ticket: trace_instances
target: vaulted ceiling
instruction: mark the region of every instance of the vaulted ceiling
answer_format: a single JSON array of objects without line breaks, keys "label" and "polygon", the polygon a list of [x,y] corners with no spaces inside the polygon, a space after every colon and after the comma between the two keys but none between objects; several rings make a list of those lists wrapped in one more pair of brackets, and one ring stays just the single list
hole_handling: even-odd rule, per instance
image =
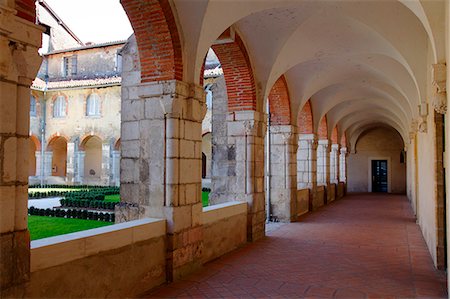
[{"label": "vaulted ceiling", "polygon": [[180,25],[185,57],[192,57],[196,63],[186,63],[184,76],[189,81],[195,82],[199,78],[205,54],[221,33],[230,27],[239,33],[246,46],[252,64],[261,110],[273,85],[281,75],[285,76],[290,95],[292,125],[297,119],[297,115],[307,101],[311,99],[314,124],[316,130],[323,116],[327,115],[329,136],[337,124],[340,137],[345,132],[348,140],[353,140],[355,135],[361,134],[362,129],[380,125],[394,127],[406,141],[411,124],[419,115],[419,104],[427,102],[430,93],[429,76],[431,64],[444,61],[444,1],[395,0],[377,1],[366,0],[354,1],[272,1],[235,1],[213,0],[195,1],[173,0]]}]

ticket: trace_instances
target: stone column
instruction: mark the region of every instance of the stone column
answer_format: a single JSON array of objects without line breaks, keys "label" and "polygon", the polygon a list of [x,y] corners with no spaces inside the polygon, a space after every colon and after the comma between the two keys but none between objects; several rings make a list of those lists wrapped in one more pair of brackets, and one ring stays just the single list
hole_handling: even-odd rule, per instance
[{"label": "stone column", "polygon": [[313,189],[313,186],[317,185],[317,142],[316,138],[314,134],[299,134],[298,140],[297,163],[297,189],[303,189],[308,188]]},{"label": "stone column", "polygon": [[77,184],[83,184],[84,182],[84,170],[85,152],[83,151],[79,151],[76,153],[76,157],[77,171],[75,174],[75,180]]},{"label": "stone column", "polygon": [[112,152],[112,164],[111,168],[112,174],[112,185],[116,186],[120,186],[120,151],[115,150],[113,151]]},{"label": "stone column", "polygon": [[109,142],[104,142],[102,145],[102,167],[101,180],[101,184],[105,186],[109,186],[111,183],[112,177],[111,173],[112,155],[112,147],[111,142],[107,141]]},{"label": "stone column", "polygon": [[44,179],[46,179],[52,176],[52,160],[53,152],[51,151],[45,151],[44,154]]},{"label": "stone column", "polygon": [[36,177],[37,177],[41,178],[42,174],[42,166],[41,151],[35,151],[36,163]]},{"label": "stone column", "polygon": [[121,160],[121,201],[133,203],[138,207],[116,207],[116,218],[118,222],[134,219],[150,217],[163,218],[167,219],[167,281],[175,280],[201,266],[203,240],[201,190],[201,146],[202,142],[201,129],[202,120],[206,111],[203,87],[172,80],[167,81],[144,83],[133,86],[122,85],[122,115],[121,138],[122,155]]},{"label": "stone column", "polygon": [[270,137],[270,170],[271,182],[270,186],[271,214],[273,217],[282,222],[286,222],[295,221],[297,212],[296,206],[297,176],[297,144],[296,127],[289,125],[278,125],[276,126],[271,126]]},{"label": "stone column", "polygon": [[339,154],[339,144],[332,144],[331,146],[330,159],[330,183],[333,184],[338,184],[339,174],[339,162],[338,158]]},{"label": "stone column", "polygon": [[77,170],[76,157],[75,159],[77,148],[76,141],[71,140],[73,141],[68,142],[67,145],[67,163],[66,182],[69,184],[74,184],[75,182],[75,178]]},{"label": "stone column", "polygon": [[341,147],[340,152],[340,157],[339,155],[340,161],[340,166],[339,181],[342,182],[346,183],[347,180],[346,167],[347,147]]},{"label": "stone column", "polygon": [[330,158],[329,144],[328,140],[319,140],[318,142],[317,155],[317,184],[320,185],[326,186],[329,184],[330,180],[330,169],[329,160],[330,162],[329,156]]},{"label": "stone column", "polygon": [[31,22],[16,16],[15,1],[0,1],[0,132],[0,289],[0,297],[23,297],[24,284],[30,277],[30,239],[27,227],[28,177],[29,134],[30,87],[36,75],[41,62],[38,52],[41,42],[41,28]]}]

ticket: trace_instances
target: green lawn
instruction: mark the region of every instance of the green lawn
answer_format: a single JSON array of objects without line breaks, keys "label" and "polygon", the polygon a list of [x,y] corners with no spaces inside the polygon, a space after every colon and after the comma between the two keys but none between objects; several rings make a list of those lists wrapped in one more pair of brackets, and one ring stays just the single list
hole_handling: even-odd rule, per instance
[{"label": "green lawn", "polygon": [[211,192],[208,192],[202,191],[202,201],[203,207],[204,207],[208,206],[209,202],[208,204],[209,200],[208,201],[209,193]]},{"label": "green lawn", "polygon": [[80,231],[86,230],[99,227],[106,226],[114,224],[115,223],[101,221],[67,218],[63,218],[40,216],[28,216],[28,227],[30,232],[31,240],[35,240],[44,238],[54,236]]},{"label": "green lawn", "polygon": [[120,202],[120,194],[116,194],[112,195],[106,195],[105,198],[104,202]]}]

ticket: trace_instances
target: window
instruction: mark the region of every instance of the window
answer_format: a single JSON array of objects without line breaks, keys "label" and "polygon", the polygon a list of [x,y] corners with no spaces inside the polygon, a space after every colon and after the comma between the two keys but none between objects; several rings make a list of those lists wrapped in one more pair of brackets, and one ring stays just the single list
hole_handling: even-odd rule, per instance
[{"label": "window", "polygon": [[115,60],[115,71],[120,73],[122,70],[122,54],[121,56],[120,51],[119,49],[116,53]]},{"label": "window", "polygon": [[63,60],[62,72],[64,77],[67,77],[69,73],[69,57],[64,57]]},{"label": "window", "polygon": [[98,95],[96,94],[92,94],[88,96],[86,103],[86,115],[89,116],[100,116],[100,99]]},{"label": "window", "polygon": [[66,116],[66,100],[64,96],[58,96],[54,102],[53,105],[53,117],[56,118],[61,118]]},{"label": "window", "polygon": [[67,57],[63,57],[62,72],[62,73],[64,77],[68,77],[70,73],[71,77],[72,76],[77,74],[77,56],[73,55],[75,56]]},{"label": "window", "polygon": [[71,75],[76,75],[77,73],[77,56],[72,56],[71,59]]},{"label": "window", "polygon": [[36,101],[35,97],[31,95],[30,100],[30,116],[36,116]]}]

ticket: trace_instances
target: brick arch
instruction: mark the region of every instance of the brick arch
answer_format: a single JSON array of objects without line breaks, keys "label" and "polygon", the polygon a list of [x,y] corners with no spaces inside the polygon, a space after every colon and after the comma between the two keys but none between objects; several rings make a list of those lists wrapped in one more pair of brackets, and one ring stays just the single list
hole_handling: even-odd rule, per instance
[{"label": "brick arch", "polygon": [[117,138],[115,143],[114,144],[114,150],[120,150],[121,146],[121,138],[119,138],[121,137]]},{"label": "brick arch", "polygon": [[318,135],[318,139],[328,139],[328,131],[327,118],[325,114],[321,120],[319,125],[317,135]]},{"label": "brick arch", "polygon": [[345,133],[343,134],[342,134],[340,142],[340,144],[342,147],[346,147],[347,146],[347,142],[346,135]]},{"label": "brick arch", "polygon": [[30,134],[30,138],[31,142],[35,145],[36,150],[40,150],[41,148],[41,142],[38,137],[32,134],[31,136]]},{"label": "brick arch", "polygon": [[291,124],[290,98],[289,95],[287,83],[283,74],[275,83],[272,87],[268,98],[271,117],[271,123],[275,125],[287,125]]},{"label": "brick arch", "polygon": [[97,134],[89,133],[90,134],[86,134],[80,139],[80,143],[79,148],[82,152],[83,151],[85,150],[85,146],[88,140],[95,136],[97,138],[101,141],[99,142],[103,142],[104,138],[102,138],[101,134]]},{"label": "brick arch", "polygon": [[237,33],[235,33],[234,40],[233,42],[217,44],[213,45],[212,48],[219,60],[221,64],[227,88],[228,102],[228,107],[229,111],[257,110],[256,90],[253,73],[249,57],[247,51],[243,42]]},{"label": "brick arch", "polygon": [[145,82],[171,80],[183,80],[183,64],[181,42],[176,22],[169,0],[122,0],[121,2],[133,28],[136,38],[140,58],[141,70],[141,82]]},{"label": "brick arch", "polygon": [[50,146],[52,142],[59,138],[61,138],[65,139],[66,142],[69,142],[70,138],[67,135],[59,133],[53,133],[48,139],[47,146],[47,150],[49,150],[49,146]]},{"label": "brick arch", "polygon": [[332,144],[338,144],[338,130],[336,125],[332,132],[331,139]]},{"label": "brick arch", "polygon": [[304,105],[302,109],[298,115],[297,123],[298,129],[300,134],[312,134],[314,133],[313,122],[313,116],[311,104],[310,100],[308,100]]}]

